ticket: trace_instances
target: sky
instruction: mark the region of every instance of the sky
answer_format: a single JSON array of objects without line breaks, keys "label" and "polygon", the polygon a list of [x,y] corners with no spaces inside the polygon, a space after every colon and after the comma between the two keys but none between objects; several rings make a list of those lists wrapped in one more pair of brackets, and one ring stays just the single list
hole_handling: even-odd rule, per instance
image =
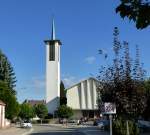
[{"label": "sky", "polygon": [[116,25],[120,31],[120,41],[129,41],[131,55],[135,55],[135,45],[138,44],[140,49],[141,62],[144,63],[144,68],[147,72],[148,77],[150,74],[150,64],[149,59],[150,53],[150,29],[149,27],[143,30],[137,30],[134,23],[126,19],[121,19],[119,15],[115,13],[115,7],[119,4],[119,0],[0,0],[0,49],[6,54],[14,69],[17,79],[17,86],[16,88],[18,101],[21,102],[27,99],[44,99],[45,97],[45,45],[43,41],[51,38],[52,15],[55,18],[56,38],[61,40],[62,44],[61,49],[61,79],[65,84],[66,88],[78,82],[91,76],[95,78],[98,74],[98,71],[101,65],[107,64],[108,61],[106,61],[98,54],[98,50],[101,49],[108,53],[110,60],[112,56],[113,30]]}]

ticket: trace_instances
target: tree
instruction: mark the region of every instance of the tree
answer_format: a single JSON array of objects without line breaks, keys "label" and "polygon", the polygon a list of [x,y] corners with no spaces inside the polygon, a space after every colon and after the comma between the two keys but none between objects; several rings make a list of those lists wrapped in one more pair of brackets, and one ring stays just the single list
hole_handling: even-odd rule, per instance
[{"label": "tree", "polygon": [[60,88],[60,105],[66,105],[67,104],[67,100],[66,96],[65,87],[63,81],[61,81]]},{"label": "tree", "polygon": [[72,108],[69,107],[65,105],[61,105],[58,109],[58,117],[61,118],[69,118],[73,115],[73,111]]},{"label": "tree", "polygon": [[150,118],[150,114],[149,116],[150,112],[150,78],[148,78],[148,79],[144,81],[144,86],[146,90],[146,96],[147,100],[146,103],[146,107],[144,111],[143,116],[146,120],[149,120]]},{"label": "tree", "polygon": [[6,118],[11,119],[11,120],[17,116],[18,116],[20,110],[19,105],[19,103],[18,103],[16,98],[15,95],[12,94],[9,87],[8,87],[7,83],[0,81],[0,100],[1,100],[6,104],[6,108],[5,115],[6,113]]},{"label": "tree", "polygon": [[42,119],[46,118],[45,117],[48,113],[48,111],[46,105],[42,104],[38,104],[34,106],[35,114],[41,119],[41,123],[42,123]]},{"label": "tree", "polygon": [[[139,58],[136,58],[136,62],[135,66],[131,59],[129,50],[129,46],[128,42],[123,42],[123,44],[120,43],[119,38],[118,39],[119,33],[118,28],[115,27],[114,32],[114,42],[113,46],[115,57],[113,61],[113,65],[107,65],[100,70],[100,74],[98,77],[99,81],[99,85],[98,89],[100,96],[98,97],[102,98],[99,101],[99,107],[101,107],[101,102],[114,102],[116,105],[117,111],[117,115],[125,118],[126,119],[131,119],[136,118],[143,113],[143,111],[145,107],[145,101],[144,80],[143,81],[144,75],[144,71],[143,71],[139,61]],[[139,57],[138,49],[136,49],[137,52],[136,57],[138,56]],[[140,70],[140,75],[139,72],[139,68]]]},{"label": "tree", "polygon": [[148,0],[119,0],[121,1],[120,5],[116,8],[116,12],[121,14],[119,15],[123,18],[127,17],[130,20],[134,21],[136,24],[137,29],[142,29],[148,27],[150,24],[150,1]]},{"label": "tree", "polygon": [[20,105],[20,111],[19,116],[24,120],[29,120],[29,119],[34,117],[35,115],[33,107],[31,106],[27,103],[24,103]]},{"label": "tree", "polygon": [[11,64],[5,54],[4,55],[0,49],[0,80],[5,82],[8,86],[10,91],[11,91],[11,93],[15,95],[16,93],[16,91],[14,89],[16,85],[15,82],[16,84],[16,79],[14,71],[12,66],[11,65]]}]

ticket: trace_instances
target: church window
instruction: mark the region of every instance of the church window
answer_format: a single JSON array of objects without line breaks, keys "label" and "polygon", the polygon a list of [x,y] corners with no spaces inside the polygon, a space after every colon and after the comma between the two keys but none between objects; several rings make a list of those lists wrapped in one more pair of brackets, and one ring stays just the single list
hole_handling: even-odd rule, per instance
[{"label": "church window", "polygon": [[55,45],[50,45],[50,59],[49,57],[50,61],[55,61]]}]

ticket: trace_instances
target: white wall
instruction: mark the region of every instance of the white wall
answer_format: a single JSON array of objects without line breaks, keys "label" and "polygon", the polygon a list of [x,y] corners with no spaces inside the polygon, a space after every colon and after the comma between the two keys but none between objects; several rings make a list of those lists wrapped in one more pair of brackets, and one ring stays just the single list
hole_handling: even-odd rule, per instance
[{"label": "white wall", "polygon": [[46,45],[46,101],[48,109],[48,112],[52,114],[53,114],[56,109],[57,111],[57,109],[59,105],[60,89],[60,46],[58,42],[56,42],[58,41],[54,42],[55,46],[55,61],[49,61],[49,54],[50,48],[49,50],[50,45]]},{"label": "white wall", "polygon": [[68,90],[67,91],[67,105],[73,108],[73,109],[77,109],[81,108],[81,102],[80,98],[81,94],[81,84],[79,84],[75,86]]},{"label": "white wall", "polygon": [[74,109],[75,110],[93,110],[97,109],[97,101],[96,103],[97,97],[96,86],[97,80],[93,79],[94,78],[90,78],[88,79],[83,81],[75,85],[68,89],[67,90],[67,105]]},{"label": "white wall", "polygon": [[1,105],[0,106],[0,128],[4,128],[5,126],[5,106]]}]

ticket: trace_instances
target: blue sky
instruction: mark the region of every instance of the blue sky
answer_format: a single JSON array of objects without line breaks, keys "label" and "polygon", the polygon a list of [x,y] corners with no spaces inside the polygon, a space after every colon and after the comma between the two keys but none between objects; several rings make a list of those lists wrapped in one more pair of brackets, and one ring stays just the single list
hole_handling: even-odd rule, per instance
[{"label": "blue sky", "polygon": [[55,17],[56,31],[56,37],[61,40],[63,44],[61,47],[61,77],[67,87],[80,80],[88,77],[92,75],[96,76],[98,73],[99,66],[105,64],[105,60],[98,55],[98,50],[102,49],[112,56],[112,46],[113,38],[112,33],[115,26],[119,27],[120,31],[120,39],[129,41],[132,55],[134,55],[135,44],[138,44],[140,48],[141,60],[144,64],[144,67],[150,75],[150,64],[149,59],[150,53],[150,28],[142,30],[137,30],[134,23],[128,21],[127,19],[123,20],[116,14],[114,9],[118,4],[120,0],[49,0],[0,0],[0,49],[7,55],[13,66],[17,77],[17,96],[20,103],[26,99],[43,99],[45,96],[45,46],[43,40],[51,38],[51,29],[52,13]]}]

